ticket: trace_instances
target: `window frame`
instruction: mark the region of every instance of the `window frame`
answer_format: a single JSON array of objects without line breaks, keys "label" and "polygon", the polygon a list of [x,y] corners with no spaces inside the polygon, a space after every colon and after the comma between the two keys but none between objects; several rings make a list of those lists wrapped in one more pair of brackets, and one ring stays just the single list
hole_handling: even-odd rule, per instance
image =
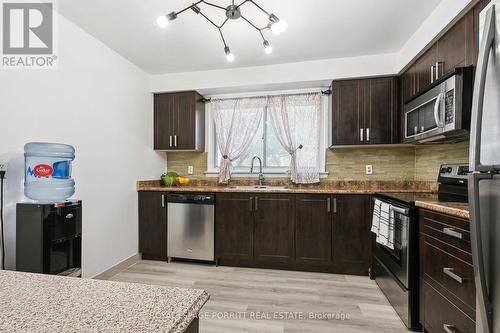
[{"label": "window frame", "polygon": [[[330,95],[322,95],[321,99],[320,132],[320,141],[319,145],[320,157],[320,176],[325,177],[329,174],[326,169],[326,152],[331,143],[329,136],[331,129],[330,119],[331,111],[331,100]],[[216,165],[216,157],[218,150],[215,134],[215,126],[212,115],[211,104],[207,102],[206,107],[205,141],[206,145],[205,150],[207,154],[207,169],[205,173],[207,177],[216,177],[219,173],[219,169]],[[309,93],[319,92],[328,88],[324,88],[275,91],[245,93],[212,95],[208,98],[225,98],[223,99],[267,96],[292,94]],[[279,177],[288,176],[289,172],[289,167],[263,167],[263,173],[268,176],[273,177]],[[250,168],[246,167],[233,168],[232,176],[249,177],[257,177],[256,173],[250,173]],[[267,116],[267,109],[266,109],[264,111]],[[264,133],[267,126],[264,126]],[[266,148],[264,143],[264,145],[264,151]]]}]

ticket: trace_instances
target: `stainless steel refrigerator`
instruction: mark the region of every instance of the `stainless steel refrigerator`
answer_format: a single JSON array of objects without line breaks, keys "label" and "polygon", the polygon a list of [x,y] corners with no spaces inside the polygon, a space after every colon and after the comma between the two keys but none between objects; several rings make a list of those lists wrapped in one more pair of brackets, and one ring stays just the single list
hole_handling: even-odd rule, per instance
[{"label": "stainless steel refrigerator", "polygon": [[471,231],[471,238],[476,290],[476,332],[500,332],[500,0],[493,0],[480,15],[480,47],[475,79],[472,109],[470,152],[469,198]]}]

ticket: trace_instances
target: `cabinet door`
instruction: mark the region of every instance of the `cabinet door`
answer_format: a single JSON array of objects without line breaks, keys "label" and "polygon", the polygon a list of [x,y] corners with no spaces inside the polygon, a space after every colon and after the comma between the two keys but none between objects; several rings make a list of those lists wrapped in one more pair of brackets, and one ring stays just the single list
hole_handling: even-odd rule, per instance
[{"label": "cabinet door", "polygon": [[138,209],[139,213],[139,250],[142,254],[142,259],[157,260],[167,260],[167,228],[166,193],[162,192],[139,192],[139,205]]},{"label": "cabinet door", "polygon": [[254,230],[253,209],[253,196],[250,194],[228,193],[221,193],[216,195],[216,258],[223,260],[224,259],[248,261],[253,259],[253,234]]},{"label": "cabinet door", "polygon": [[293,195],[287,194],[256,194],[254,200],[254,221],[255,225],[254,242],[254,248],[255,260],[263,262],[291,263],[293,259],[294,249],[294,204]]},{"label": "cabinet door", "polygon": [[175,99],[172,94],[155,94],[154,99],[154,149],[159,150],[167,150],[173,148],[174,122]]},{"label": "cabinet door", "polygon": [[372,144],[390,144],[397,141],[397,128],[398,124],[397,119],[397,78],[389,77],[366,80],[366,84],[364,100],[364,116],[365,142]]},{"label": "cabinet door", "polygon": [[334,81],[332,85],[332,141],[333,145],[349,145],[358,144],[363,141],[360,137],[360,133],[362,120],[362,103],[361,80],[347,80],[345,81]]},{"label": "cabinet door", "polygon": [[371,241],[369,212],[370,206],[369,195],[340,195],[334,196],[333,237],[333,266],[336,273],[349,274],[367,275],[370,264]]},{"label": "cabinet door", "polygon": [[328,195],[297,194],[296,199],[296,261],[300,263],[316,265],[330,265],[332,261],[332,198]]},{"label": "cabinet door", "polygon": [[417,66],[413,65],[410,67],[402,74],[401,79],[401,86],[400,88],[401,96],[403,104],[407,101],[415,94],[417,89],[416,86],[416,67]]},{"label": "cabinet door", "polygon": [[417,61],[415,65],[416,75],[416,93],[425,90],[432,82],[432,77],[435,76],[434,72],[431,72],[432,68],[436,65],[437,59],[437,48],[435,43],[431,48],[424,53]]},{"label": "cabinet door", "polygon": [[474,30],[473,25],[473,11],[471,11],[461,19],[448,31],[441,37],[437,43],[437,60],[439,63],[439,77],[453,71],[457,67],[464,67],[472,65],[474,54],[474,41],[473,34]]},{"label": "cabinet door", "polygon": [[197,94],[194,92],[184,92],[175,94],[174,127],[174,149],[195,149],[195,107]]}]

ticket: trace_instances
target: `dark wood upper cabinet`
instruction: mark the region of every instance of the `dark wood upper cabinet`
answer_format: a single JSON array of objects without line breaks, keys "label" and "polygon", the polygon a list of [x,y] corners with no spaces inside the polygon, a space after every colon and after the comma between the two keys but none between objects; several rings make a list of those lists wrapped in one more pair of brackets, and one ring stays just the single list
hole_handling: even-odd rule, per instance
[{"label": "dark wood upper cabinet", "polygon": [[398,116],[397,89],[398,85],[396,76],[380,78],[333,81],[332,86],[332,145],[384,144],[398,143]]},{"label": "dark wood upper cabinet", "polygon": [[204,151],[205,110],[205,106],[203,102],[203,97],[195,91],[188,92],[156,94],[154,94],[154,150],[181,150]]},{"label": "dark wood upper cabinet", "polygon": [[254,242],[253,194],[227,193],[217,193],[216,198],[216,257],[219,261],[225,259],[247,261],[253,260]]},{"label": "dark wood upper cabinet", "polygon": [[327,266],[331,265],[332,261],[332,199],[330,195],[302,194],[296,194],[296,262],[314,265]]},{"label": "dark wood upper cabinet", "polygon": [[333,145],[345,145],[360,144],[360,132],[362,120],[362,84],[361,80],[347,80],[343,81],[334,81],[332,85],[332,141]]},{"label": "dark wood upper cabinet", "polygon": [[474,61],[474,39],[473,35],[474,31],[473,24],[473,11],[470,11],[446,32],[437,42],[437,66],[438,78],[451,72],[458,67],[466,67],[472,65]]},{"label": "dark wood upper cabinet", "polygon": [[368,275],[370,265],[371,247],[370,218],[370,196],[366,195],[339,195],[333,197],[333,265],[335,273],[346,274]]},{"label": "dark wood upper cabinet", "polygon": [[162,192],[139,192],[139,201],[138,205],[139,219],[139,252],[141,252],[143,259],[154,260],[167,260],[167,218],[166,193]]},{"label": "dark wood upper cabinet", "polygon": [[415,93],[425,90],[436,78],[436,73],[435,68],[437,61],[437,47],[438,46],[434,45],[428,50],[416,61],[415,66],[416,83],[415,84]]},{"label": "dark wood upper cabinet", "polygon": [[365,81],[364,114],[365,141],[370,144],[389,144],[398,142],[398,114],[397,93],[398,81],[396,77],[388,77],[384,78],[376,78]]},{"label": "dark wood upper cabinet", "polygon": [[294,196],[289,194],[257,194],[254,198],[254,254],[255,260],[268,262],[291,263],[294,258],[294,232],[295,228],[294,203]]},{"label": "dark wood upper cabinet", "polygon": [[454,24],[434,43],[429,46],[400,76],[401,88],[401,100],[403,103],[407,101],[417,94],[426,90],[433,82],[454,71],[455,68],[475,65],[477,59],[478,45],[479,13],[489,2],[489,0],[483,0],[478,2],[475,6]]}]

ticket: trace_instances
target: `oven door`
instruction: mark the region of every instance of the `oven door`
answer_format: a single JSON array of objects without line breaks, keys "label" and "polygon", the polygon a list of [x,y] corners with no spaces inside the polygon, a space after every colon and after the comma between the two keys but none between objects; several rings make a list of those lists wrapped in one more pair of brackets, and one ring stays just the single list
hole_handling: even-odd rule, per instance
[{"label": "oven door", "polygon": [[410,253],[409,244],[409,225],[410,219],[408,213],[403,213],[395,210],[403,210],[407,211],[408,210],[391,206],[394,211],[394,250],[378,243],[376,243],[375,254],[378,259],[386,266],[405,288],[409,288],[409,257]]}]

